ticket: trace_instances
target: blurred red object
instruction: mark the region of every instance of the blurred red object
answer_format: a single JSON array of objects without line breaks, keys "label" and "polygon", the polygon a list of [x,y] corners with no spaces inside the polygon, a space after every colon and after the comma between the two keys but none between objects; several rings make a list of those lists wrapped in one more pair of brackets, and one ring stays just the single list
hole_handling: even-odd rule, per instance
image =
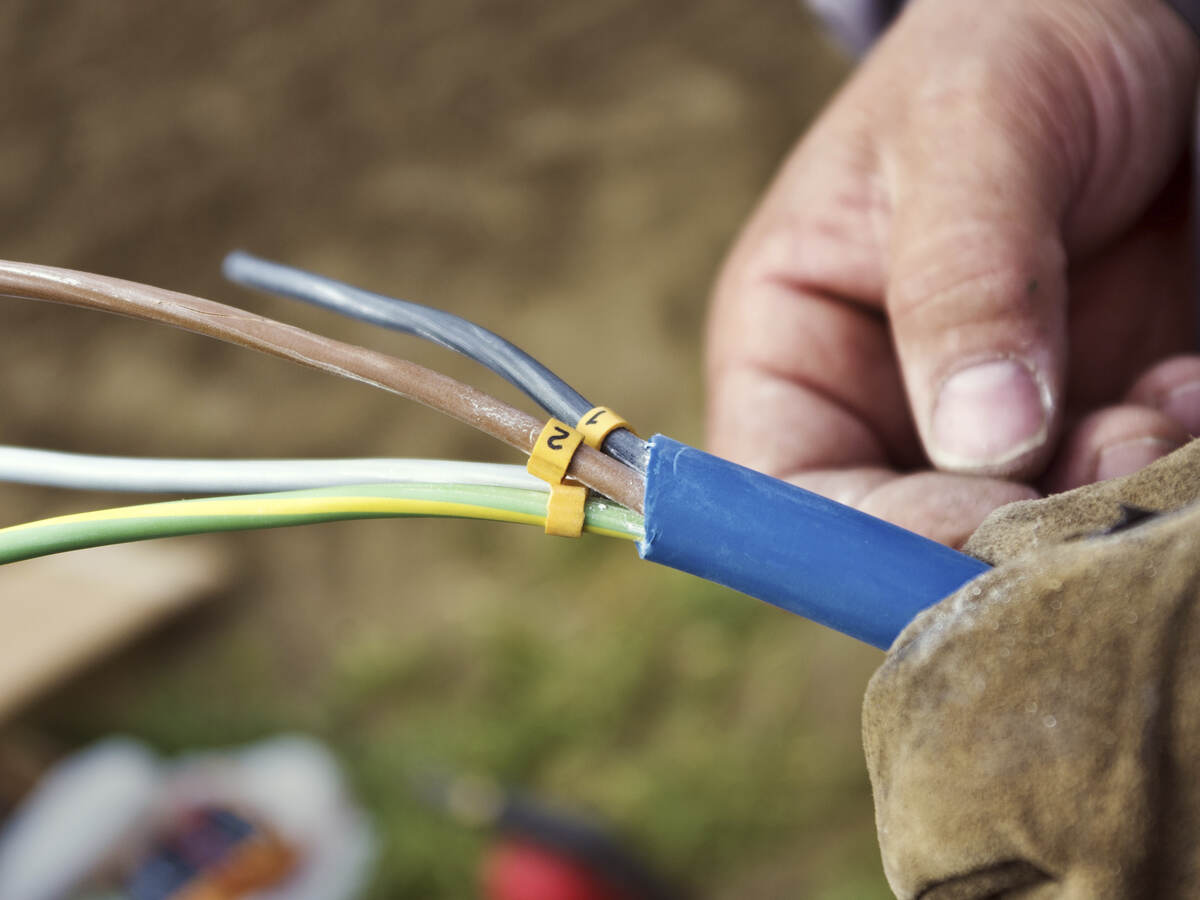
[{"label": "blurred red object", "polygon": [[483,868],[483,897],[487,900],[631,900],[628,894],[614,887],[589,868],[550,849],[528,842],[502,842],[491,850],[485,858]]}]

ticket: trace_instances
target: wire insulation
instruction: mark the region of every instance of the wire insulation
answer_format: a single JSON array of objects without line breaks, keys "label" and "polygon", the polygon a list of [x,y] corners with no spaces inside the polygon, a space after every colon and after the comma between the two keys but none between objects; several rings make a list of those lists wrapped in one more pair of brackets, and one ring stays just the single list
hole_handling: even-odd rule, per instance
[{"label": "wire insulation", "polygon": [[[173,501],[116,508],[56,517],[0,529],[0,564],[76,549],[169,536],[282,527],[354,519],[406,517],[443,517],[477,519],[544,526],[547,494],[542,491],[478,485],[400,484],[342,486],[302,491]],[[643,536],[641,515],[599,499],[588,501],[584,530],[609,537],[638,541]]]},{"label": "wire insulation", "polygon": [[0,481],[82,490],[183,494],[238,494],[301,490],[327,486],[377,483],[473,484],[548,491],[546,483],[529,474],[523,466],[433,459],[229,459],[163,459],[80,454],[0,445]]},{"label": "wire insulation", "polygon": [[[439,410],[528,454],[544,423],[485,393],[417,364],[325,337],[214,301],[114,278],[35,264],[0,261],[0,294],[23,299],[41,300],[108,312],[171,325],[375,386]],[[625,506],[641,511],[644,481],[640,473],[586,446],[574,458],[569,475]]]},{"label": "wire insulation", "polygon": [[641,557],[732,588],[886,650],[902,629],[920,612],[990,568],[986,563],[855,509],[656,434],[652,440],[644,523],[646,538],[638,545]]},{"label": "wire insulation", "polygon": [[[482,326],[446,311],[376,293],[300,269],[235,251],[226,256],[222,269],[227,278],[242,285],[297,299],[363,321],[416,336],[467,356],[494,371],[527,394],[546,411],[574,426],[594,405],[551,370],[517,346]],[[628,430],[621,429],[609,435],[602,448],[626,464],[645,472],[648,451],[647,444]]]}]

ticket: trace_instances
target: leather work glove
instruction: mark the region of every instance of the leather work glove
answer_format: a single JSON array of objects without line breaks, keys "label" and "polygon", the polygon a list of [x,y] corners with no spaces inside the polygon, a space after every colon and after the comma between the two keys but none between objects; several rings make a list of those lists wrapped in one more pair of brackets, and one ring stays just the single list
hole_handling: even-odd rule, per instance
[{"label": "leather work glove", "polygon": [[1167,898],[1200,896],[1200,501],[1200,441],[1195,441],[1137,473],[1047,498],[1015,503],[994,511],[969,541],[965,550],[997,566],[916,618],[901,634],[869,685],[864,704],[864,740],[885,873],[897,897],[936,900],[979,898]]}]

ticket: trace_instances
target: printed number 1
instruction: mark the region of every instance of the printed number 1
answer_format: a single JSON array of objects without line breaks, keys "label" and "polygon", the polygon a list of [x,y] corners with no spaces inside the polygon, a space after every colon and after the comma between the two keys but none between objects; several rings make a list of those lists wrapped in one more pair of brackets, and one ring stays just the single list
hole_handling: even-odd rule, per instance
[{"label": "printed number 1", "polygon": [[608,410],[604,408],[600,408],[587,420],[586,425],[595,425],[599,420]]}]

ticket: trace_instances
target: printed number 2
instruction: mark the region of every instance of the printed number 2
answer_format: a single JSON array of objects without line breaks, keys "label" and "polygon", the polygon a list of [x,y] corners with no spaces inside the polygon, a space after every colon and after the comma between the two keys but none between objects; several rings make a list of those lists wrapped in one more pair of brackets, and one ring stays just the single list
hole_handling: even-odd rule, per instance
[{"label": "printed number 2", "polygon": [[556,426],[553,434],[547,438],[547,446],[554,451],[559,451],[565,448],[563,442],[569,437],[570,432],[566,429],[560,426]]}]

